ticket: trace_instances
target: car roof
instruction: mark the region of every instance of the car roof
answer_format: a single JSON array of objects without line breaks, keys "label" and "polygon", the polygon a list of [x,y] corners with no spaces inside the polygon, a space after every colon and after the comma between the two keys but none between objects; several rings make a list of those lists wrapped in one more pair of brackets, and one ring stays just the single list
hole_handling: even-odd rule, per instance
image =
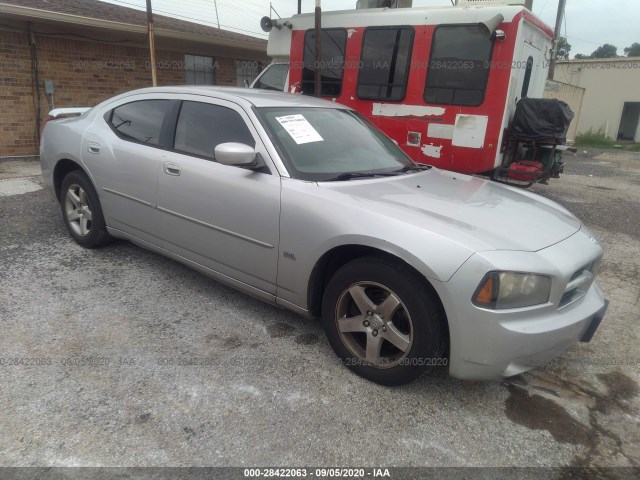
[{"label": "car roof", "polygon": [[348,107],[332,102],[307,95],[293,94],[268,90],[236,87],[201,86],[172,86],[145,88],[128,92],[122,96],[138,94],[185,94],[198,95],[227,100],[242,104],[247,107],[281,107],[285,106],[298,107],[334,108],[349,109]]}]

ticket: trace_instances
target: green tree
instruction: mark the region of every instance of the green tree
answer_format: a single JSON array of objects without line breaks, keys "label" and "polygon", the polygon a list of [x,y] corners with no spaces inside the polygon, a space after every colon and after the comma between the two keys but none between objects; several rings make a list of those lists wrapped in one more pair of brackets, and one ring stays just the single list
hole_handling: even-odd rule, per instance
[{"label": "green tree", "polygon": [[568,60],[571,49],[571,45],[567,41],[566,37],[560,36],[558,39],[556,54],[556,59]]},{"label": "green tree", "polygon": [[626,56],[631,57],[640,57],[640,43],[636,42],[631,45],[631,46],[624,49],[624,52]]},{"label": "green tree", "polygon": [[590,56],[590,58],[612,58],[617,57],[617,47],[610,44],[604,44],[596,49]]},{"label": "green tree", "polygon": [[582,54],[576,54],[574,58],[577,59],[585,59],[590,58],[589,56]]}]

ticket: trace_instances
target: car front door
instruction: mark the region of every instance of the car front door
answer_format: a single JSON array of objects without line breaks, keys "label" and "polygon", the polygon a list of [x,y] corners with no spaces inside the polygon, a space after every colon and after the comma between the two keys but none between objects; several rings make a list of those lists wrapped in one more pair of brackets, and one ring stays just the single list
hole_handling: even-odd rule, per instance
[{"label": "car front door", "polygon": [[[159,178],[159,192],[158,211],[162,224],[165,247],[171,252],[216,272],[222,276],[275,296],[279,237],[280,191],[280,177],[270,163],[268,154],[249,117],[239,105],[222,100],[184,100],[178,114],[172,151],[166,152]],[[217,145],[228,142],[243,143],[255,148],[268,165],[259,171],[216,163],[213,152]]]}]

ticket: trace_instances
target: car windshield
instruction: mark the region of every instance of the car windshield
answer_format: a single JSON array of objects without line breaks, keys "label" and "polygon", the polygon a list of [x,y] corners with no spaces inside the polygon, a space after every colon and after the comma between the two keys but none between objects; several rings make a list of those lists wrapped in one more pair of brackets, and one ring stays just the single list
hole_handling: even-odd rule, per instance
[{"label": "car windshield", "polygon": [[291,176],[298,179],[314,181],[330,181],[400,174],[420,169],[396,144],[365,119],[355,112],[343,109],[329,108],[272,107],[255,109],[258,115],[286,165]]}]

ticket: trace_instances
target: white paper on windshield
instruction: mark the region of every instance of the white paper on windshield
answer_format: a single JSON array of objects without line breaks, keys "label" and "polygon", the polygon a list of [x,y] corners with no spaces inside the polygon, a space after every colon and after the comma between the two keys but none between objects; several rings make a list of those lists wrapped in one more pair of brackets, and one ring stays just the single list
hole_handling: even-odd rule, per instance
[{"label": "white paper on windshield", "polygon": [[279,117],[275,117],[276,119],[289,134],[297,144],[303,144],[320,141],[324,141],[320,135],[301,113]]}]

